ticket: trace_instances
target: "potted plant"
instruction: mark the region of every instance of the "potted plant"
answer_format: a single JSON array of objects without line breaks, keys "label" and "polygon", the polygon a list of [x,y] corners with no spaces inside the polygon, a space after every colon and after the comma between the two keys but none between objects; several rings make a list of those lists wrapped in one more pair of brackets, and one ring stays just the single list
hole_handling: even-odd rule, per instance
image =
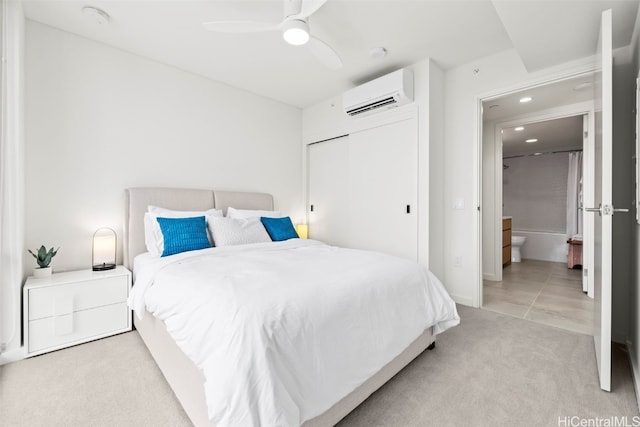
[{"label": "potted plant", "polygon": [[47,277],[51,275],[51,267],[49,266],[52,259],[57,253],[59,249],[55,250],[53,248],[47,250],[43,244],[35,253],[28,249],[28,251],[36,260],[39,267],[34,270],[34,277],[39,278]]}]

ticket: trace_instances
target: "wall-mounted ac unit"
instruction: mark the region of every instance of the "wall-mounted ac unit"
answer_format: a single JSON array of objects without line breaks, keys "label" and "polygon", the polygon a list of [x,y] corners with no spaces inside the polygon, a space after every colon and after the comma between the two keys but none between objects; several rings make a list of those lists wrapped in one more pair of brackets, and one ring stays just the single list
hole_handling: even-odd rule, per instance
[{"label": "wall-mounted ac unit", "polygon": [[351,117],[360,117],[375,112],[404,105],[413,101],[413,74],[411,70],[407,69],[401,69],[368,82],[349,90],[343,94],[343,108],[346,114]]}]

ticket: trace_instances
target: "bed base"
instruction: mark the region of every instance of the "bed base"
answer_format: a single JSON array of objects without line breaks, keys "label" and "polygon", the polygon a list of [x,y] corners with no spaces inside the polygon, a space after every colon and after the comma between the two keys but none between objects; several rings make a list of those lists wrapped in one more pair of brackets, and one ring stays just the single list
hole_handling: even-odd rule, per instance
[{"label": "bed base", "polygon": [[[204,394],[204,378],[201,372],[195,365],[180,349],[167,331],[164,322],[154,317],[150,313],[146,313],[141,321],[134,315],[134,324],[143,341],[151,353],[161,371],[190,419],[196,427],[216,427],[208,420],[207,407]],[[435,345],[435,338],[432,334],[432,330],[429,328],[420,336],[403,352],[382,368],[379,372],[342,399],[325,412],[314,418],[303,423],[303,427],[321,427],[332,426],[336,424],[426,349],[433,349]]]}]

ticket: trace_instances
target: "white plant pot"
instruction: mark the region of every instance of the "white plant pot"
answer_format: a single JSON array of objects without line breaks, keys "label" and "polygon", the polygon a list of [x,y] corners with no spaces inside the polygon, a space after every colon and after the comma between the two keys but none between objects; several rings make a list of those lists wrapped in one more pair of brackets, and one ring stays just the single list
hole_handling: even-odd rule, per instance
[{"label": "white plant pot", "polygon": [[52,272],[52,270],[50,266],[49,267],[39,268],[35,268],[34,271],[34,277],[37,278],[46,278],[51,276]]}]

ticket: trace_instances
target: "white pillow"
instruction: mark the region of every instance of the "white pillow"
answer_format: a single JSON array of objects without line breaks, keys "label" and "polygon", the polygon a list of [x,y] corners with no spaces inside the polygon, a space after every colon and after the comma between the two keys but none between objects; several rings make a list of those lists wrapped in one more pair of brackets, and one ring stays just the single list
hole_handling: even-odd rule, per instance
[{"label": "white pillow", "polygon": [[271,242],[272,240],[261,222],[258,218],[232,218],[226,217],[224,218],[211,218],[208,222],[208,227],[216,247],[245,244]]},{"label": "white pillow", "polygon": [[150,205],[148,205],[148,212],[144,215],[145,238],[145,242],[148,252],[154,256],[160,257],[164,250],[164,239],[159,225],[157,221],[157,217],[172,218],[184,218],[204,216],[208,222],[210,218],[219,217],[223,217],[222,210],[212,209],[205,211],[177,211]]},{"label": "white pillow", "polygon": [[230,218],[256,218],[265,217],[274,218],[278,218],[282,216],[280,211],[261,210],[252,210],[236,209],[232,207],[229,207],[226,216]]}]

